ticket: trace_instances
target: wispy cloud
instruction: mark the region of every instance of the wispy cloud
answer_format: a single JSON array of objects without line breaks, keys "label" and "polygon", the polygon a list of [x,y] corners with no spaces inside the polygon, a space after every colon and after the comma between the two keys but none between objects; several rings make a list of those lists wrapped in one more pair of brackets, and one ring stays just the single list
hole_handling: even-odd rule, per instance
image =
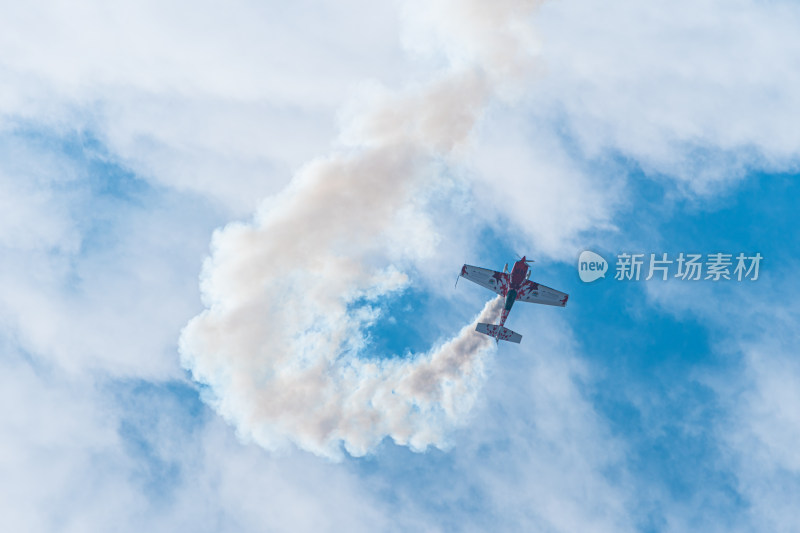
[{"label": "wispy cloud", "polygon": [[[660,437],[643,444],[669,447],[665,456],[641,455],[635,428],[612,426],[613,411],[603,402],[647,398],[661,409],[639,410],[644,433],[676,428],[693,405],[678,393],[648,388],[652,365],[619,379],[620,391],[592,390],[603,369],[639,355],[615,338],[619,359],[594,363],[566,339],[575,322],[539,318],[519,351],[499,351],[469,331],[474,308],[451,303],[452,261],[512,248],[569,261],[594,229],[630,231],[619,210],[642,200],[630,181],[644,175],[703,202],[752,171],[793,170],[797,162],[797,7],[790,2],[685,2],[672,5],[445,1],[390,4],[348,0],[332,6],[302,2],[278,8],[246,0],[235,5],[141,3],[123,10],[104,2],[19,4],[5,9],[0,24],[0,264],[0,388],[6,409],[2,414],[1,528],[12,530],[367,530],[454,529],[557,530],[697,529],[714,521],[743,528],[797,529],[791,500],[798,491],[795,439],[797,369],[791,358],[797,317],[783,306],[719,321],[717,292],[647,295],[637,313],[666,309],[718,334],[718,351],[739,353],[720,374],[683,369],[708,387],[722,414],[699,433],[704,468],[726,479],[694,481],[677,497],[657,474],[677,469],[680,482],[697,464],[670,462],[679,446]],[[443,303],[435,328],[455,336],[407,359],[381,359],[366,349],[368,330],[380,318],[379,299],[390,299],[410,285]],[[184,358],[213,389],[200,389],[247,436],[272,448],[289,441],[328,457],[377,449],[379,454],[333,464],[289,447],[278,457],[236,439],[231,428],[197,403],[176,358],[176,331],[205,306],[208,310],[186,330]],[[204,275],[202,305],[195,280],[212,228],[258,211],[253,220],[219,230]],[[793,286],[725,303],[732,311],[797,294]],[[140,184],[145,193],[133,200],[115,196],[121,173]],[[418,448],[452,445],[447,453],[412,454],[389,439]],[[653,335],[642,320],[630,339],[644,345]],[[190,432],[180,429],[198,408],[203,414]],[[128,379],[150,382],[125,397]],[[77,137],[93,142],[67,146],[60,141]],[[761,227],[787,220],[777,211]],[[162,380],[183,380],[179,394]],[[704,304],[687,311],[680,298]]]}]

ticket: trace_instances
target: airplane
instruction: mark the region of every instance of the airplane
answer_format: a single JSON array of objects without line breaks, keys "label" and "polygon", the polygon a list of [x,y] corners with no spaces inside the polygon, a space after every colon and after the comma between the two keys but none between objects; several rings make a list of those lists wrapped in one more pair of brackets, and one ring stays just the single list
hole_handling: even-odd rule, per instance
[{"label": "airplane", "polygon": [[562,307],[566,306],[569,295],[529,280],[531,270],[528,264],[533,260],[527,260],[524,255],[520,260],[515,263],[509,274],[508,263],[504,267],[503,272],[500,272],[464,264],[458,277],[463,277],[475,283],[491,290],[505,298],[505,303],[501,316],[499,325],[480,323],[475,327],[477,331],[499,340],[520,343],[523,336],[503,326],[515,301],[529,302]]}]

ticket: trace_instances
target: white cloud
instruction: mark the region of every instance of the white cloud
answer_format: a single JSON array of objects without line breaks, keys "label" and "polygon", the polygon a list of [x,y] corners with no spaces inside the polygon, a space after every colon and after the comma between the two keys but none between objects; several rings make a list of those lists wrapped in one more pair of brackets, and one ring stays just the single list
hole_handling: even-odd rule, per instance
[{"label": "white cloud", "polygon": [[559,139],[544,126],[528,122],[516,114],[513,108],[500,108],[494,110],[482,125],[471,168],[475,171],[473,186],[477,202],[476,211],[486,218],[524,254],[546,255],[571,263],[585,244],[580,240],[588,234],[615,229],[612,218],[625,197],[621,177],[607,175],[606,167],[598,172],[571,157]]},{"label": "white cloud", "polygon": [[0,249],[4,258],[0,278],[0,315],[6,333],[39,361],[78,376],[97,371],[117,375],[158,377],[175,376],[181,372],[175,353],[177,331],[199,306],[196,285],[196,268],[206,249],[208,231],[221,220],[220,214],[198,200],[155,190],[78,144],[77,155],[61,154],[61,147],[75,141],[32,134],[2,136],[2,148],[8,157],[0,159],[0,193],[9,206],[0,213]]},{"label": "white cloud", "polygon": [[780,340],[765,340],[743,347],[744,355],[739,366],[723,379],[717,376],[705,376],[719,395],[725,411],[715,428],[722,456],[726,466],[734,476],[736,489],[747,503],[747,523],[740,529],[754,531],[767,529],[778,532],[796,531],[800,526],[795,504],[800,488],[800,455],[796,445],[800,432],[800,417],[796,408],[800,403],[800,366],[795,359],[796,337],[786,345]]},{"label": "white cloud", "polygon": [[36,368],[6,345],[0,363],[0,397],[5,407],[0,415],[3,438],[0,442],[0,467],[4,476],[0,488],[0,527],[8,531],[46,532],[51,531],[237,531],[366,531],[385,530],[389,527],[382,504],[360,487],[357,478],[343,469],[303,453],[272,458],[255,446],[242,446],[229,427],[202,410],[193,415],[197,399],[184,399],[169,386],[194,394],[185,384],[65,378],[62,374]]},{"label": "white cloud", "polygon": [[[463,180],[452,187],[461,194],[471,184],[475,211],[422,198],[411,206],[404,197],[367,206],[387,231],[345,227],[367,244],[337,240],[333,256],[356,248],[374,295],[402,285],[400,278],[379,279],[389,262],[429,279],[455,252],[460,262],[483,218],[523,229],[520,247],[566,259],[583,231],[609,227],[625,191],[608,159],[620,156],[654,176],[665,174],[703,193],[751,168],[786,170],[796,165],[797,130],[792,122],[798,108],[796,7],[782,3],[708,2],[665,5],[547,3],[536,20],[542,39],[525,26],[529,5],[505,1],[496,12],[471,2],[453,18],[447,1],[424,6],[415,22],[414,3],[407,13],[407,44],[418,37],[433,61],[414,63],[401,53],[394,7],[354,0],[336,8],[307,2],[280,8],[245,2],[223,9],[207,3],[178,6],[51,3],[8,7],[0,24],[0,123],[5,131],[44,130],[58,139],[83,131],[110,151],[109,159],[155,186],[159,204],[99,215],[84,169],[53,153],[62,148],[31,149],[24,138],[3,154],[0,241],[5,256],[0,284],[4,335],[28,351],[33,362],[62,377],[44,378],[24,366],[5,365],[4,402],[26,408],[4,413],[3,461],[15,483],[2,483],[8,529],[112,529],[126,516],[132,529],[300,529],[381,530],[395,517],[341,468],[298,453],[277,459],[233,441],[225,428],[213,422],[192,449],[172,449],[162,427],[147,431],[160,453],[192,474],[160,512],[126,475],[142,464],[126,455],[112,426],[122,418],[105,410],[106,396],[93,390],[100,374],[161,379],[178,375],[174,333],[198,307],[195,276],[209,229],[223,219],[248,215],[265,195],[271,197],[252,225],[268,224],[292,189],[278,195],[300,164],[328,151],[342,102],[369,77],[394,88],[410,81],[418,90],[374,104],[384,110],[348,133],[362,145],[344,147],[328,160],[316,160],[300,176],[331,162],[345,170],[376,139],[396,152],[398,138],[448,151],[454,140],[470,147],[445,162]],[[578,384],[585,375],[579,358],[556,339],[544,357],[501,368],[472,430],[510,434],[508,441],[463,437],[454,453],[462,469],[478,464],[470,485],[495,496],[491,504],[507,529],[522,525],[557,530],[631,528],[625,482],[603,474],[621,466],[618,449]],[[754,359],[747,363],[756,376],[730,404],[748,420],[731,445],[736,470],[757,517],[772,516],[774,528],[794,526],[787,495],[796,492],[796,461],[787,444],[797,433],[791,411],[794,365]],[[328,216],[306,211],[314,232],[288,227],[286,239],[308,244],[305,250],[270,249],[265,263],[276,273],[307,265],[322,278],[331,263],[316,262],[317,238],[330,237]],[[432,66],[482,64],[481,83],[468,76],[451,82],[467,96],[458,99],[441,79],[436,94],[424,90]],[[411,150],[411,166],[363,166],[373,174],[413,170],[415,180],[430,170],[424,150]],[[469,133],[485,94],[488,83],[503,103],[491,108],[476,134]],[[291,289],[266,303],[287,302],[282,319],[302,320],[304,310]],[[243,301],[261,295],[262,286],[243,285],[238,271],[226,281]],[[264,320],[263,307],[242,307],[230,323]],[[112,221],[94,250],[88,227]],[[435,113],[414,115],[420,97],[434,103]],[[360,269],[325,296],[346,294]],[[519,73],[517,91],[496,84]],[[521,87],[530,87],[524,106],[513,105]],[[117,468],[99,472],[97,454]],[[39,167],[12,168],[6,163],[23,160]],[[447,442],[440,434],[424,436],[422,442]],[[529,62],[537,51],[547,68]],[[226,208],[224,215],[206,204],[213,201]],[[503,18],[523,6],[525,16]],[[744,460],[753,452],[760,470]],[[276,280],[295,288],[293,277]],[[232,224],[224,235],[243,230]],[[359,114],[370,105],[355,102]],[[494,449],[485,463],[484,446]]]},{"label": "white cloud", "polygon": [[690,379],[711,391],[714,404],[706,407],[713,416],[709,423],[707,439],[715,464],[708,466],[730,478],[730,492],[744,503],[742,512],[733,516],[715,516],[719,508],[708,506],[719,494],[716,487],[710,487],[682,508],[672,503],[668,517],[673,529],[678,531],[692,525],[691,519],[711,518],[718,530],[757,531],[795,531],[800,526],[794,504],[800,489],[800,456],[796,444],[800,431],[800,417],[796,408],[800,403],[800,367],[796,360],[798,308],[786,295],[797,294],[797,285],[791,276],[796,267],[792,262],[779,267],[777,258],[771,258],[769,271],[763,272],[757,282],[729,282],[728,286],[713,283],[691,284],[647,284],[647,295],[652,304],[682,320],[690,319],[705,325],[710,333],[711,351],[709,360],[693,369]]},{"label": "white cloud", "polygon": [[2,400],[4,407],[0,424],[3,429],[0,458],[3,480],[0,484],[1,498],[0,526],[9,531],[52,531],[59,527],[65,531],[78,530],[91,524],[98,528],[112,528],[118,516],[138,499],[123,478],[103,475],[104,469],[118,468],[115,450],[119,443],[113,417],[108,416],[95,394],[93,382],[85,380],[64,383],[62,379],[47,378],[47,370],[36,371],[4,344],[2,364]]},{"label": "white cloud", "polygon": [[74,253],[80,243],[80,231],[72,218],[65,200],[75,199],[76,192],[71,189],[84,175],[68,158],[53,152],[32,146],[36,142],[2,134],[0,146],[0,247],[27,251],[40,250],[55,250]]},{"label": "white cloud", "polygon": [[688,191],[709,192],[727,181],[741,178],[748,169],[783,170],[797,168],[799,139],[792,120],[800,108],[800,77],[796,68],[800,52],[795,30],[800,14],[794,2],[709,1],[657,4],[617,1],[601,3],[545,3],[535,23],[542,34],[545,73],[531,92],[535,120],[550,120],[567,128],[587,157],[599,158],[616,153],[640,166],[649,176],[665,175],[685,184]]},{"label": "white cloud", "polygon": [[592,390],[595,371],[575,353],[574,341],[569,337],[569,326],[559,317],[539,315],[535,331],[528,334],[526,348],[512,355],[506,351],[498,359],[487,394],[488,400],[470,429],[471,434],[454,453],[465,471],[474,470],[474,484],[490,499],[497,529],[509,531],[530,530],[559,531],[632,531],[637,530],[634,485],[626,466],[626,444],[612,435],[603,416],[595,408],[587,392]]},{"label": "white cloud", "polygon": [[32,124],[62,132],[89,131],[141,177],[157,183],[207,195],[241,216],[252,211],[260,199],[284,185],[295,168],[325,150],[335,132],[336,111],[355,83],[374,78],[389,81],[416,74],[401,55],[394,6],[355,0],[337,4],[337,9],[310,1],[279,7],[244,1],[223,6],[208,2],[176,4],[141,2],[133,6],[88,1],[70,5],[55,1],[8,8],[0,24],[0,68],[6,81],[0,93],[0,125]]}]

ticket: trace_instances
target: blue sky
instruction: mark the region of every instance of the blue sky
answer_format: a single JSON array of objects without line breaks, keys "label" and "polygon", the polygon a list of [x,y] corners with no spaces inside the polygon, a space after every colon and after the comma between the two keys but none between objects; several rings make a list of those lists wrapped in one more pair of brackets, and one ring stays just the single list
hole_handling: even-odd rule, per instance
[{"label": "blue sky", "polygon": [[[800,475],[800,365],[797,361],[798,182],[800,89],[797,5],[790,2],[681,2],[677,5],[565,3],[401,2],[379,6],[355,0],[335,4],[180,6],[171,11],[148,1],[127,12],[88,1],[66,15],[58,4],[9,8],[0,29],[0,210],[0,509],[0,529],[11,531],[686,531],[796,531]],[[583,249],[597,251],[613,265],[618,253],[761,253],[758,281],[580,281],[576,260]],[[471,343],[471,325],[492,294],[456,276],[463,262],[500,270],[520,254],[535,259],[532,279],[571,294],[567,308],[516,304],[507,325],[524,336],[521,345]]]}]

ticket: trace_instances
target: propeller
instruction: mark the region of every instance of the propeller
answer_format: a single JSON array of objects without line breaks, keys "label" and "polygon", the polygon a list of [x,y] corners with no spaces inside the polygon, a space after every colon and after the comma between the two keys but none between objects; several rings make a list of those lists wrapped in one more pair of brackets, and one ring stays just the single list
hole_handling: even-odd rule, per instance
[{"label": "propeller", "polygon": [[[461,274],[460,272],[456,279],[455,283],[454,288],[457,288],[457,284],[461,276]],[[462,267],[462,272],[464,271],[464,267]],[[466,266],[466,263],[463,265]]]}]

